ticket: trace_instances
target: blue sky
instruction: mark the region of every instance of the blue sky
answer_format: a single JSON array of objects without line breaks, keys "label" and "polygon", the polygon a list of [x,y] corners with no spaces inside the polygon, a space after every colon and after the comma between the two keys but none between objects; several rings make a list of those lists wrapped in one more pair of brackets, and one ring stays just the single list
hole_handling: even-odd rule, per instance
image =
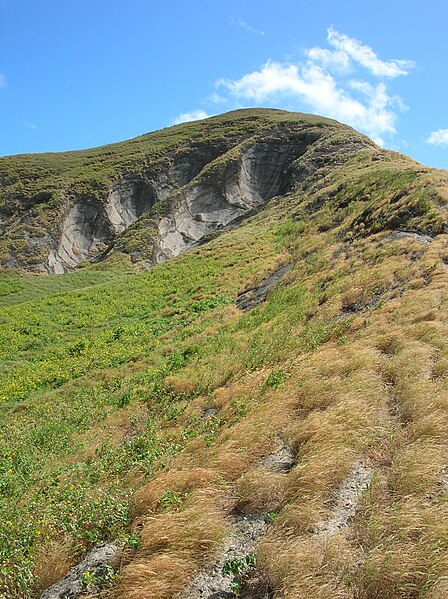
[{"label": "blue sky", "polygon": [[446,33],[448,1],[377,0],[373,2],[341,0],[164,0],[0,0],[0,155],[27,152],[56,151],[85,148],[122,140],[189,119],[203,117],[246,106],[267,106],[320,114],[346,122],[389,148],[401,151],[428,165],[448,169],[448,68],[448,37]]}]

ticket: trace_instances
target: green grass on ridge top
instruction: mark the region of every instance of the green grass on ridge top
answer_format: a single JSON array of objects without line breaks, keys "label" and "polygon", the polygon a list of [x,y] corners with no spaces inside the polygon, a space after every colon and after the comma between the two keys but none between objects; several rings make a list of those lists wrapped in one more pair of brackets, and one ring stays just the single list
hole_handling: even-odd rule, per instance
[{"label": "green grass on ridge top", "polygon": [[345,127],[334,121],[317,116],[271,109],[243,109],[199,121],[185,123],[142,135],[130,140],[85,150],[54,153],[26,154],[9,156],[0,158],[0,183],[4,186],[14,186],[18,192],[21,186],[38,192],[52,189],[71,183],[82,187],[82,182],[89,183],[94,186],[108,183],[120,173],[141,168],[169,152],[197,143],[254,134],[266,127],[285,122],[300,122],[309,125]]}]

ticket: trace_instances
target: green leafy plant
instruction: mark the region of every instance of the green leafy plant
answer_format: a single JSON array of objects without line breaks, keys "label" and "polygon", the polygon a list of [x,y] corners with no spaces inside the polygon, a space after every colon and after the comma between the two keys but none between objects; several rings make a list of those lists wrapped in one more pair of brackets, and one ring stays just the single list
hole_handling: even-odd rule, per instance
[{"label": "green leafy plant", "polygon": [[105,587],[109,583],[113,582],[117,576],[115,569],[109,565],[104,565],[92,570],[88,570],[82,573],[81,581],[82,589],[86,591],[97,590]]},{"label": "green leafy plant", "polygon": [[269,375],[265,382],[263,386],[265,389],[272,388],[276,388],[282,384],[286,378],[286,373],[282,370],[273,370]]},{"label": "green leafy plant", "polygon": [[256,566],[256,557],[254,553],[247,554],[249,555],[239,557],[229,558],[225,563],[222,570],[223,574],[232,578],[231,585],[233,591],[237,596],[241,591],[244,583]]},{"label": "green leafy plant", "polygon": [[162,511],[167,511],[171,509],[178,509],[188,495],[188,491],[181,492],[177,492],[170,489],[167,489],[163,495],[158,502],[157,507]]}]

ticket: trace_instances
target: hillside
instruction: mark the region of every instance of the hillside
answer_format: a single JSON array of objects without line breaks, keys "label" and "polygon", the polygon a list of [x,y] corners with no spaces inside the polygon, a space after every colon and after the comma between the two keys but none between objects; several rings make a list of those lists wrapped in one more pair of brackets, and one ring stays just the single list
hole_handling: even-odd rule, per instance
[{"label": "hillside", "polygon": [[[203,121],[173,127],[122,143],[85,151],[56,154],[13,156],[0,159],[0,267],[25,269],[36,272],[63,273],[86,261],[101,260],[117,252],[146,267],[165,261],[202,242],[260,210],[271,199],[300,188],[308,193],[335,183],[331,170],[345,163],[345,176],[362,168],[369,174],[372,160],[394,165],[410,185],[422,171],[414,163],[380,150],[368,139],[334,121],[317,117],[270,110],[243,110]],[[410,207],[408,198],[399,204],[405,220],[423,216],[433,190],[419,180],[419,195],[415,189]],[[436,216],[427,214],[428,222],[419,224],[429,232],[441,232],[441,226]],[[406,223],[398,223],[393,228],[401,227]],[[439,201],[436,191],[433,200]]]},{"label": "hillside", "polygon": [[208,598],[447,599],[448,535],[448,286],[448,172],[429,169],[402,155],[382,149],[349,127],[315,116],[254,108],[154,132],[130,141],[81,152],[0,158],[0,412],[0,598],[95,597],[129,599]]}]

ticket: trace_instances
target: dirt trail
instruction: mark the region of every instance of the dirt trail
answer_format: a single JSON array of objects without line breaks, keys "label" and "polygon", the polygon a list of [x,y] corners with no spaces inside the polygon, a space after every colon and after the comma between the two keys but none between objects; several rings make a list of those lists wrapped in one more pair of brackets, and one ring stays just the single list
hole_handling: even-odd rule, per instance
[{"label": "dirt trail", "polygon": [[238,295],[236,299],[236,306],[243,311],[249,311],[251,310],[265,301],[272,286],[283,278],[285,274],[291,270],[294,264],[288,264],[282,266],[275,271],[257,286],[246,290]]},{"label": "dirt trail", "polygon": [[354,516],[362,493],[367,490],[372,478],[373,470],[363,462],[359,461],[349,476],[338,489],[332,514],[327,520],[319,523],[315,533],[320,537],[330,537],[341,529],[347,527]]},{"label": "dirt trail", "polygon": [[[270,522],[267,512],[259,514],[243,515],[233,514],[232,534],[204,568],[196,575],[190,585],[175,597],[178,599],[222,599],[235,597],[232,586],[233,578],[232,574],[223,574],[223,568],[231,560],[244,560],[255,552],[259,541],[267,532]],[[294,465],[294,457],[290,449],[283,443],[278,449],[258,462],[257,466],[272,472],[287,474]],[[257,592],[257,596],[268,596],[268,594],[261,595]],[[242,593],[249,599],[249,595]]]}]

